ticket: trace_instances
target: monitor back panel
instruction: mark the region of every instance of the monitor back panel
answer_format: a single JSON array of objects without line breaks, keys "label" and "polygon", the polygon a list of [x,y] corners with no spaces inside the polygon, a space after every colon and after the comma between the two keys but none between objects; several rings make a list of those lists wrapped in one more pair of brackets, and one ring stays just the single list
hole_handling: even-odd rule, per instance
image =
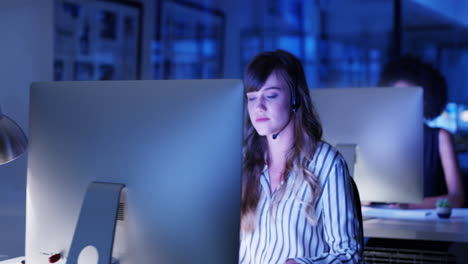
[{"label": "monitor back panel", "polygon": [[120,183],[126,184],[126,201],[125,222],[120,237],[118,259],[120,264],[153,263],[237,263],[239,234],[242,146],[243,102],[243,89],[241,80],[181,80],[177,81],[116,81],[94,82],[58,82],[36,83],[32,85],[30,99],[30,140],[27,183],[26,263],[48,263],[46,253],[61,253],[67,255],[84,196],[89,183],[93,181]]},{"label": "monitor back panel", "polygon": [[387,202],[417,203],[423,200],[423,117],[422,88],[356,88],[314,89],[310,90],[312,100],[320,117],[324,132],[324,139],[333,145],[340,144],[356,144],[354,173],[353,174],[360,193],[361,201]]}]

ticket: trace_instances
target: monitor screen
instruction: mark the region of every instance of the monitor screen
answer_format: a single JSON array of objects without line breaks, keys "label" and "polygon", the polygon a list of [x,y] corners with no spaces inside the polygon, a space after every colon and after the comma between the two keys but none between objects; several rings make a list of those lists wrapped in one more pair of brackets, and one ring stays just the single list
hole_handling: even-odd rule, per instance
[{"label": "monitor screen", "polygon": [[113,261],[120,264],[153,263],[238,263],[239,223],[240,219],[243,107],[243,86],[241,80],[180,80],[176,81],[120,81],[54,82],[32,83],[30,97],[30,144],[28,157],[26,233],[26,263],[47,263],[48,254],[60,253],[66,258],[68,254],[87,189],[91,182],[119,183],[125,185],[125,217],[117,223],[114,245]]},{"label": "monitor screen", "polygon": [[312,100],[320,117],[324,132],[324,140],[335,146],[340,146],[339,150],[343,153],[359,190],[361,201],[384,202],[413,203],[422,202],[423,198],[423,91],[419,88],[338,88],[334,89],[310,89]]}]

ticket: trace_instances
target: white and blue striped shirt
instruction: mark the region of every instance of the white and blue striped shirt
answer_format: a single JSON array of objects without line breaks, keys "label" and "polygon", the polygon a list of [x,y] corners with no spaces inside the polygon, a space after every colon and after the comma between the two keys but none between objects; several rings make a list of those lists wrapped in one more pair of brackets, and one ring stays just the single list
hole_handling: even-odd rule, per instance
[{"label": "white and blue striped shirt", "polygon": [[[292,258],[299,263],[361,263],[362,246],[359,239],[361,226],[357,217],[353,197],[352,188],[346,163],[340,154],[328,144],[321,142],[309,167],[318,178],[321,184],[321,193],[316,205],[315,218],[316,225],[311,225],[306,218],[303,201],[309,201],[311,193],[308,183],[304,181],[298,188],[287,188],[275,211],[271,212],[270,204],[276,192],[271,193],[270,189],[268,169],[264,169],[261,178],[261,197],[257,208],[258,224],[252,233],[243,234],[241,237],[239,259],[241,264],[284,264],[286,260]],[[287,181],[288,187],[293,184],[291,179]]]}]

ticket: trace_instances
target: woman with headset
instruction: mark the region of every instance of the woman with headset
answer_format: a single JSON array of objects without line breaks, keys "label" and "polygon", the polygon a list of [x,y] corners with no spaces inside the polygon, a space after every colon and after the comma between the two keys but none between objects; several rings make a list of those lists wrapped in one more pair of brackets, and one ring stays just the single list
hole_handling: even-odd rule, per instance
[{"label": "woman with headset", "polygon": [[333,147],[322,141],[322,129],[317,115],[311,102],[303,69],[299,60],[285,50],[259,53],[249,64],[244,77],[244,83],[246,95],[246,111],[243,148],[244,152],[241,217],[241,236],[239,262],[247,264],[274,263],[360,263],[362,259],[362,228],[358,219],[358,209],[353,196],[351,179],[344,159]]}]

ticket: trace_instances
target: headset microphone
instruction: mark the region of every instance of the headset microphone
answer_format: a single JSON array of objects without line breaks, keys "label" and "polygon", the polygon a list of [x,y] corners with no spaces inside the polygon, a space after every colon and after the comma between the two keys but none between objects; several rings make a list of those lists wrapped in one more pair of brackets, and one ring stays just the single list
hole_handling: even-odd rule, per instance
[{"label": "headset microphone", "polygon": [[285,127],[278,132],[272,135],[272,139],[274,140],[278,137],[281,132]]},{"label": "headset microphone", "polygon": [[281,130],[276,133],[272,135],[272,139],[275,140],[279,135],[287,126],[289,123],[291,119],[291,115],[290,114],[288,121]]}]

